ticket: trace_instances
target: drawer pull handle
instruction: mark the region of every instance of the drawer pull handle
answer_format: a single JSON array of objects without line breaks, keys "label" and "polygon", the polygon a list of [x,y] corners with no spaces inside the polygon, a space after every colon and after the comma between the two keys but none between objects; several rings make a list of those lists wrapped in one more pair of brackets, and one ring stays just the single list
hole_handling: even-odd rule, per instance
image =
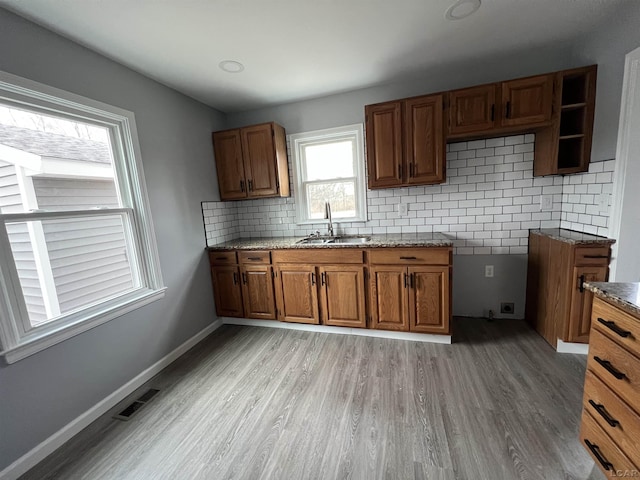
[{"label": "drawer pull handle", "polygon": [[590,399],[589,403],[605,420],[611,427],[615,427],[621,424],[619,421],[611,417],[602,404],[598,404]]},{"label": "drawer pull handle", "polygon": [[622,337],[625,338],[629,337],[632,333],[629,331],[623,330],[623,329],[616,325],[614,321],[609,321],[605,320],[602,318],[597,318],[597,321],[616,333],[617,334]]},{"label": "drawer pull handle", "polygon": [[259,261],[263,259],[260,257],[247,257],[248,260],[255,261]]},{"label": "drawer pull handle", "polygon": [[594,356],[594,360],[598,363],[616,378],[616,379],[621,380],[627,377],[626,376],[626,375],[615,368],[612,365],[609,361],[605,360],[603,360],[597,356]]},{"label": "drawer pull handle", "polygon": [[417,260],[417,257],[413,256],[401,256],[400,259],[403,260]]},{"label": "drawer pull handle", "polygon": [[598,445],[592,444],[589,440],[585,439],[585,443],[589,449],[597,459],[606,471],[613,470],[613,464],[607,461],[600,451]]},{"label": "drawer pull handle", "polygon": [[227,257],[216,257],[216,260],[224,261],[227,260]]},{"label": "drawer pull handle", "polygon": [[609,258],[608,255],[585,255],[582,257],[589,259],[607,259]]}]

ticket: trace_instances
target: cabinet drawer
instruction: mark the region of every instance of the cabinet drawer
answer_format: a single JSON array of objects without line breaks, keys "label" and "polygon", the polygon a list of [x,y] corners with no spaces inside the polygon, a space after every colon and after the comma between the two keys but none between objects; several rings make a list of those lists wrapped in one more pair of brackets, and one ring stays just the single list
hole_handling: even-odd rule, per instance
[{"label": "cabinet drawer", "polygon": [[590,337],[589,356],[587,368],[597,375],[608,387],[629,404],[637,405],[640,394],[640,360],[596,329],[592,329]]},{"label": "cabinet drawer", "polygon": [[634,317],[601,299],[595,296],[594,300],[592,314],[592,327],[626,348],[636,355],[640,356],[640,321]]},{"label": "cabinet drawer", "polygon": [[632,462],[600,427],[590,414],[583,410],[580,437],[582,444],[592,457],[597,465],[610,476],[618,470],[627,471],[631,471],[636,469]]},{"label": "cabinet drawer", "polygon": [[285,263],[322,264],[332,263],[333,264],[363,264],[363,251],[349,248],[340,248],[336,249],[326,248],[315,248],[311,249],[303,248],[305,249],[283,250],[273,251],[272,256],[274,263]]},{"label": "cabinet drawer", "polygon": [[238,253],[239,263],[244,264],[271,264],[271,256],[269,251],[240,251]]},{"label": "cabinet drawer", "polygon": [[369,264],[391,265],[411,265],[415,264],[440,265],[449,265],[451,250],[448,248],[433,248],[427,247],[425,248],[415,248],[411,249],[395,248],[386,248],[370,250],[368,252]]},{"label": "cabinet drawer", "polygon": [[236,251],[210,251],[209,256],[211,265],[221,265],[236,264],[237,262],[236,255]]},{"label": "cabinet drawer", "polygon": [[576,266],[585,266],[598,265],[607,266],[610,262],[610,248],[607,246],[600,246],[596,247],[579,247],[575,248],[575,255],[574,257]]},{"label": "cabinet drawer", "polygon": [[631,459],[640,460],[640,445],[636,440],[640,438],[640,416],[636,413],[620,399],[600,380],[592,373],[587,371],[585,379],[585,389],[583,406],[585,411],[589,413],[598,424]]}]

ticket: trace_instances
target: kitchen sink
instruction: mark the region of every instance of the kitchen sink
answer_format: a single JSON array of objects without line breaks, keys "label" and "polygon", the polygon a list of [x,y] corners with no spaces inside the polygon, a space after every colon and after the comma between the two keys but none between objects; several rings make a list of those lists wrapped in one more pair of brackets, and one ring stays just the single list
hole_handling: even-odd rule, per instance
[{"label": "kitchen sink", "polygon": [[341,236],[337,237],[323,237],[325,238],[311,237],[305,238],[295,243],[301,244],[316,245],[339,244],[364,244],[370,241],[371,237],[369,236]]},{"label": "kitchen sink", "polygon": [[298,244],[316,244],[321,245],[329,243],[333,241],[333,238],[305,238],[296,242]]},{"label": "kitchen sink", "polygon": [[367,236],[345,236],[341,237],[338,237],[332,240],[330,243],[335,244],[362,244],[366,243],[370,241],[371,237]]}]

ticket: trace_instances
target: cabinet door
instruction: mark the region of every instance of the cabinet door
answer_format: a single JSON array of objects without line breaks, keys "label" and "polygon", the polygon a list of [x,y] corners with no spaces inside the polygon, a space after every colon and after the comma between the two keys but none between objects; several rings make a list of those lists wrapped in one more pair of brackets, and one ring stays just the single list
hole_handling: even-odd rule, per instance
[{"label": "cabinet door", "polygon": [[608,266],[584,266],[582,267],[574,267],[573,283],[570,312],[569,319],[568,334],[566,341],[580,343],[588,343],[591,323],[591,313],[592,309],[593,293],[587,290],[582,288],[583,282],[602,282],[607,281],[608,273]]},{"label": "cabinet door", "polygon": [[327,325],[366,328],[364,267],[359,265],[341,265],[337,266],[323,266],[318,268],[321,287],[320,291],[323,323]]},{"label": "cabinet door", "polygon": [[235,265],[229,266],[216,266],[211,269],[215,303],[218,316],[235,317],[243,317],[243,306],[240,282],[239,268]]},{"label": "cabinet door", "polygon": [[242,155],[242,149],[240,131],[239,129],[213,133],[213,142],[220,194],[222,200],[245,198],[247,194]]},{"label": "cabinet door", "polygon": [[409,311],[410,331],[415,332],[448,334],[450,321],[449,282],[449,266],[419,266],[417,267],[409,267],[410,284],[409,297]]},{"label": "cabinet door", "polygon": [[486,85],[453,91],[449,93],[449,133],[450,135],[482,132],[494,128],[496,115],[496,94],[497,86],[494,84]]},{"label": "cabinet door", "polygon": [[401,101],[399,101],[365,107],[368,174],[368,182],[369,188],[375,188],[399,186],[403,183],[403,162]]},{"label": "cabinet door", "polygon": [[409,331],[408,312],[408,275],[406,267],[398,266],[376,266],[369,269],[371,275],[370,284],[370,299],[372,322],[371,328],[388,330]]},{"label": "cabinet door", "polygon": [[503,115],[501,121],[502,126],[529,125],[539,123],[548,123],[551,119],[552,111],[554,75],[542,75],[539,76],[503,82],[501,88],[502,95]]},{"label": "cabinet door", "polygon": [[405,101],[405,120],[404,124],[406,140],[405,155],[408,184],[443,183],[445,176],[445,140],[443,128],[443,95],[433,95],[412,99]]},{"label": "cabinet door", "polygon": [[241,267],[242,290],[244,305],[245,316],[248,318],[263,319],[268,319],[272,320],[276,318],[276,311],[274,291],[273,272],[271,265],[249,265]]},{"label": "cabinet door", "polygon": [[273,128],[272,124],[262,124],[241,129],[243,155],[247,184],[248,196],[253,197],[272,196],[277,195],[278,191],[276,177],[276,161],[273,136]]},{"label": "cabinet door", "polygon": [[298,323],[319,324],[319,317],[317,287],[317,276],[315,266],[300,264],[281,264],[276,267],[276,290],[278,311],[278,317],[281,321]]}]

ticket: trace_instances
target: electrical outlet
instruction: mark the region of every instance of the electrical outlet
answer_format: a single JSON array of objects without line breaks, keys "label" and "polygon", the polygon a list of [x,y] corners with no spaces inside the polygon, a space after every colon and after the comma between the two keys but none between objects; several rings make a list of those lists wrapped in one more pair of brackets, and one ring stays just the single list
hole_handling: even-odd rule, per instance
[{"label": "electrical outlet", "polygon": [[485,265],[485,277],[494,277],[494,266],[492,265]]},{"label": "electrical outlet", "polygon": [[500,312],[504,314],[506,314],[513,315],[515,311],[514,307],[514,303],[508,302],[503,302],[502,304],[501,302],[501,307]]},{"label": "electrical outlet", "polygon": [[549,211],[553,209],[553,196],[551,195],[541,195],[540,200],[540,207],[541,211]]},{"label": "electrical outlet", "polygon": [[401,216],[407,216],[408,214],[408,204],[406,203],[402,203],[398,204],[398,215]]}]

